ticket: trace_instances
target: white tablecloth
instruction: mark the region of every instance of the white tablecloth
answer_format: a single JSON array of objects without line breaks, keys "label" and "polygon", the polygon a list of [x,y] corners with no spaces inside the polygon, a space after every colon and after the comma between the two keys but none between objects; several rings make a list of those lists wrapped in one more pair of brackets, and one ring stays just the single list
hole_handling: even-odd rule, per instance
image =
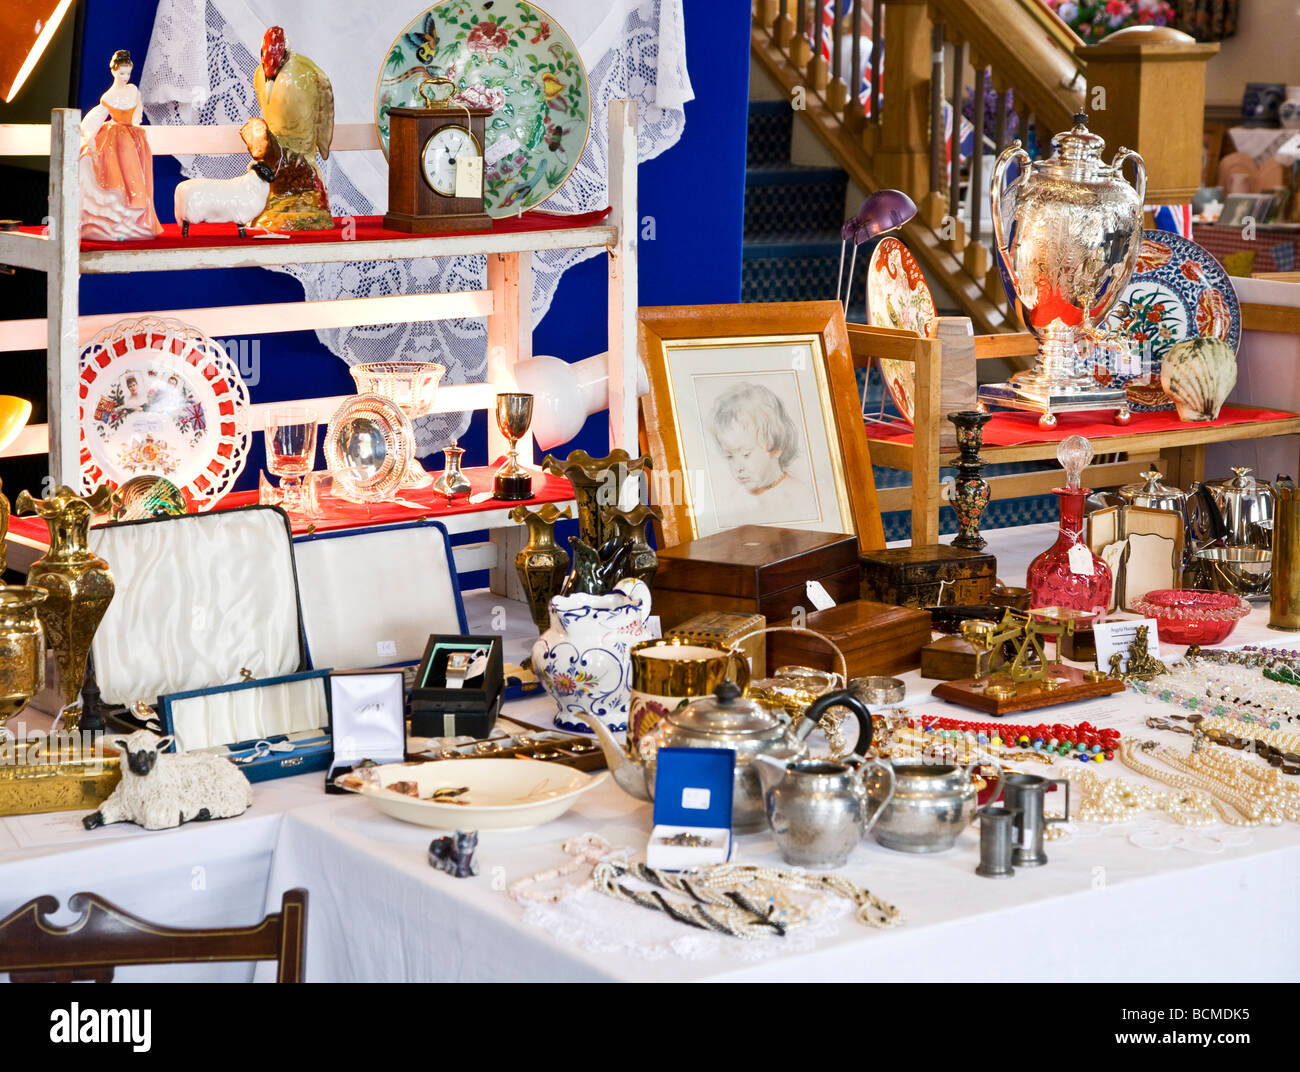
[{"label": "white tablecloth", "polygon": [[[629,916],[628,949],[589,948],[586,936],[533,926],[504,891],[509,882],[563,861],[558,844],[566,837],[594,830],[616,846],[645,847],[651,808],[606,783],[558,821],[532,831],[481,833],[478,877],[458,881],[427,866],[427,845],[436,832],[391,821],[358,798],[322,797],[318,774],[255,786],[256,804],[244,818],[154,834],[118,829],[78,832],[75,816],[0,819],[0,915],[38,894],[96,890],[144,917],[177,924],[250,922],[278,906],[282,890],[301,885],[309,890],[307,968],[309,979],[748,980],[1300,980],[1300,831],[1295,826],[1239,832],[1223,827],[1185,831],[1157,815],[1113,829],[1080,825],[1067,839],[1048,843],[1049,864],[997,882],[975,876],[979,838],[972,827],[950,852],[923,858],[891,852],[868,840],[856,849],[844,874],[900,908],[908,921],[892,931],[871,930],[846,917],[827,924],[814,940],[792,936],[776,955],[680,927],[679,953],[649,940],[664,933],[658,913]],[[1052,721],[1091,721],[1135,732],[1160,705],[1125,694],[1050,710]],[[1052,539],[1051,525],[989,533],[1003,578],[1014,577]],[[1268,631],[1263,607],[1234,632],[1231,643],[1288,644],[1291,638]],[[778,863],[770,835],[740,837],[739,860]],[[1092,767],[1102,776],[1139,777],[1116,762]],[[535,721],[543,700],[516,706],[514,713]],[[1231,843],[1211,855],[1205,835],[1223,836]],[[206,889],[192,889],[196,867],[204,869]],[[1169,844],[1185,834],[1191,847]],[[918,696],[925,687],[911,674]]]}]

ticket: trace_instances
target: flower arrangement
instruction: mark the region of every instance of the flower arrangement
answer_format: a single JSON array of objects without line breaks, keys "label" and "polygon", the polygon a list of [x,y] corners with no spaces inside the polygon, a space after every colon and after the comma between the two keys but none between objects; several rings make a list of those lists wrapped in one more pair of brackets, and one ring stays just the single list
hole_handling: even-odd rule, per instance
[{"label": "flower arrangement", "polygon": [[1172,5],[1164,0],[1044,0],[1045,4],[1068,25],[1083,42],[1092,43],[1117,30],[1136,25],[1168,26],[1176,16]]}]

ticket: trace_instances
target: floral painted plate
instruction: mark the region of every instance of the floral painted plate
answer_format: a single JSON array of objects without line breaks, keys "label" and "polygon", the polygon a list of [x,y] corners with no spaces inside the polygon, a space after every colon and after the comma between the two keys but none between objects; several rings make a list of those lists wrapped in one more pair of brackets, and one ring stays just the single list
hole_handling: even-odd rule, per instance
[{"label": "floral painted plate", "polygon": [[497,219],[535,208],[554,194],[573,172],[583,151],[589,131],[590,101],[586,71],[576,46],[553,18],[526,0],[444,0],[421,13],[392,44],[378,78],[374,111],[382,148],[387,156],[389,131],[388,112],[391,107],[424,106],[417,89],[429,77],[450,78],[458,88],[452,100],[468,105],[491,107],[495,113],[486,120],[485,177],[485,212]]},{"label": "floral painted plate", "polygon": [[155,317],[126,319],[100,332],[82,351],[79,376],[80,470],[85,491],[106,482],[118,488],[141,476],[164,478],[177,489],[191,511],[207,511],[230,489],[245,464],[249,438],[247,389],[237,366],[219,344],[183,322]]},{"label": "floral painted plate", "polygon": [[[899,240],[888,235],[877,244],[868,267],[866,300],[869,321],[872,326],[911,330],[922,336],[927,336],[929,322],[936,316],[933,298],[920,269],[907,247]],[[900,413],[909,424],[914,421],[915,367],[909,362],[878,360],[882,379]]]},{"label": "floral painted plate", "polygon": [[1130,408],[1139,411],[1173,410],[1175,406],[1160,387],[1160,368],[1164,353],[1175,343],[1191,337],[1217,337],[1237,351],[1241,341],[1240,303],[1224,267],[1204,248],[1171,232],[1145,229],[1134,273],[1108,316],[1107,327],[1149,348],[1150,375],[1115,376],[1111,382],[1128,387]]}]

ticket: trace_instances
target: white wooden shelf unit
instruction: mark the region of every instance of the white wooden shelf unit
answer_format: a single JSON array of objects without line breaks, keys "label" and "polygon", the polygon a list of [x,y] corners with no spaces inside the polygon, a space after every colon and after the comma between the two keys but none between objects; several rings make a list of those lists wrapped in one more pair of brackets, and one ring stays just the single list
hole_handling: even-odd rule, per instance
[{"label": "white wooden shelf unit", "polygon": [[[635,451],[637,440],[636,351],[636,102],[614,100],[608,108],[610,214],[600,225],[519,232],[309,243],[259,241],[233,246],[80,251],[79,186],[80,111],[54,109],[50,125],[0,125],[0,157],[49,155],[49,215],[46,233],[0,232],[0,263],[47,273],[47,318],[0,321],[0,353],[48,348],[47,424],[29,426],[1,453],[6,456],[49,453],[49,473],[56,482],[79,488],[78,378],[80,349],[101,329],[128,316],[153,315],[177,318],[214,337],[482,316],[487,321],[488,382],[440,388],[435,411],[493,410],[497,391],[514,389],[513,364],[532,356],[531,253],[547,249],[604,248],[607,252],[610,445]],[[398,260],[480,254],[487,258],[485,290],[171,310],[141,309],[87,317],[78,312],[81,274],[207,269],[333,262]],[[456,548],[458,571],[492,569],[494,591],[518,597],[513,558],[524,534],[503,509],[442,519],[452,534],[490,530],[491,541]],[[154,155],[247,154],[236,126],[144,126]],[[378,135],[373,123],[337,125],[332,151],[379,150]],[[343,399],[339,397],[301,399],[325,419]],[[504,454],[505,441],[489,419],[489,456]],[[266,408],[283,402],[252,406],[251,430],[262,430]],[[22,569],[30,549],[14,546],[11,564]]]}]

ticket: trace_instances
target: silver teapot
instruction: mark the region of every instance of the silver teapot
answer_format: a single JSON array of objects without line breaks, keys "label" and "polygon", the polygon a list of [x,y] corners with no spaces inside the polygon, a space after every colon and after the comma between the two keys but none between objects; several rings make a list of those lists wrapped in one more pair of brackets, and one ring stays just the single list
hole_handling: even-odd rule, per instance
[{"label": "silver teapot", "polygon": [[[1121,147],[1108,166],[1100,160],[1105,140],[1087,130],[1087,114],[1078,113],[1071,130],[1052,137],[1053,157],[1033,163],[1018,140],[1002,152],[994,168],[991,192],[992,222],[1009,294],[1025,327],[1039,342],[1039,356],[1034,369],[1013,376],[1008,386],[1025,398],[1062,402],[1046,410],[1070,408],[1064,397],[1082,391],[1096,397],[1104,393],[1089,371],[1076,369],[1078,343],[1103,322],[1131,276],[1141,244],[1146,171],[1140,155]],[[1136,176],[1132,185],[1122,175],[1123,164],[1132,159]],[[1006,173],[1013,163],[1020,167],[1013,185],[1004,189]],[[1123,391],[1109,391],[1123,399]]]},{"label": "silver teapot", "polygon": [[[898,851],[922,854],[942,852],[952,847],[960,833],[970,824],[977,807],[978,789],[971,775],[978,766],[996,767],[998,774],[999,791],[990,804],[1001,798],[1001,767],[989,758],[981,756],[969,765],[929,762],[926,757],[890,760],[894,777],[893,792],[874,827],[873,836],[883,846]],[[873,800],[883,799],[883,791],[873,787],[871,794]]]},{"label": "silver teapot", "polygon": [[735,751],[733,791],[732,830],[738,834],[766,830],[767,818],[759,776],[754,767],[754,759],[764,755],[785,761],[801,759],[807,754],[806,740],[825,711],[842,705],[858,719],[859,735],[853,751],[862,756],[870,746],[873,726],[868,708],[849,692],[830,693],[817,698],[796,728],[787,712],[769,708],[743,696],[739,687],[731,681],[722,681],[712,694],[663,715],[634,751],[620,744],[599,720],[574,712],[594,729],[615,782],[632,796],[645,800],[653,800],[658,748],[723,748]]},{"label": "silver teapot", "polygon": [[[765,811],[783,859],[788,865],[817,869],[834,869],[843,866],[856,845],[878,819],[894,794],[894,773],[882,760],[850,756],[842,761],[811,759],[788,761],[768,755],[755,756],[753,764],[763,786]],[[866,783],[869,772],[874,780],[883,777],[889,787],[873,797]]]}]

